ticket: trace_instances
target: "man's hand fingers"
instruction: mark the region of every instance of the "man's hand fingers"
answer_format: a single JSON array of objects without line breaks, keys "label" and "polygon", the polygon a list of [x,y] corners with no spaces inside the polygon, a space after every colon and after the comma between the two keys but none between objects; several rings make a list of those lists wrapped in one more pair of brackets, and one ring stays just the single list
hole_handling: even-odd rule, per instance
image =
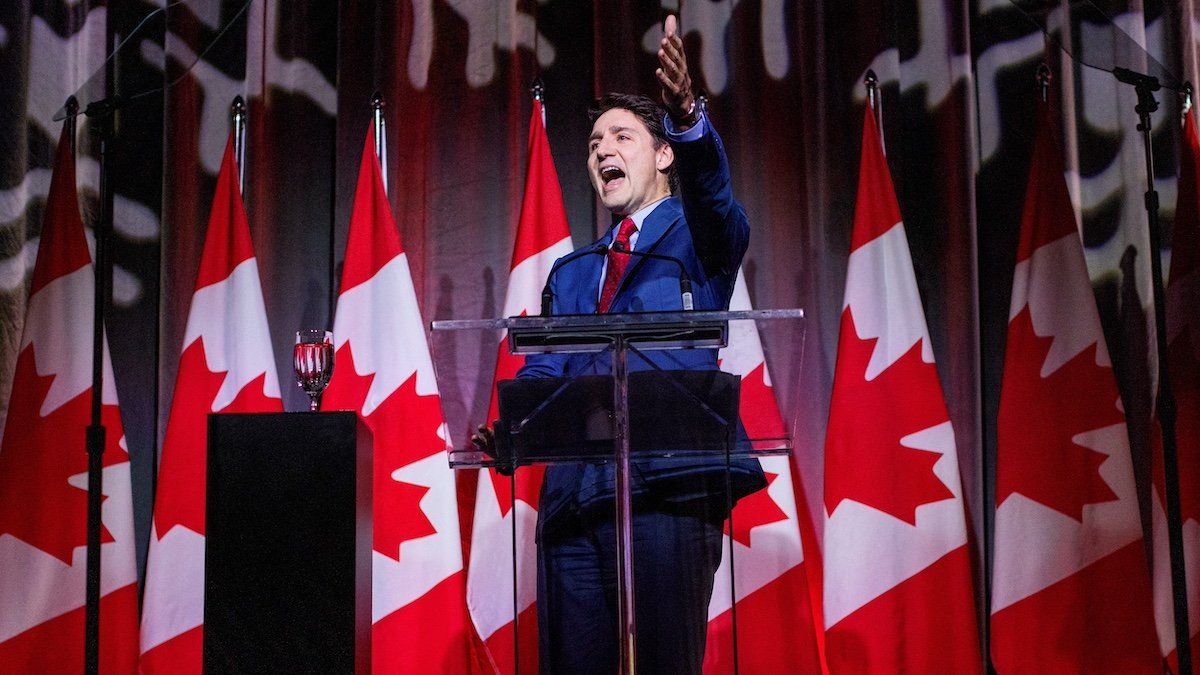
[{"label": "man's hand fingers", "polygon": [[681,62],[684,60],[683,43],[681,38],[677,35],[665,36],[662,42],[663,48],[676,59]]},{"label": "man's hand fingers", "polygon": [[674,68],[682,70],[686,68],[686,57],[682,47],[682,43],[676,39],[675,41],[665,40],[660,44],[660,48],[658,54],[660,62],[664,63],[669,62]]},{"label": "man's hand fingers", "polygon": [[660,54],[660,70],[666,74],[672,81],[679,82],[681,79],[681,70],[678,63],[674,62],[667,58],[663,58],[663,53],[660,49],[659,56]]},{"label": "man's hand fingers", "polygon": [[670,92],[673,96],[677,96],[680,92],[680,88],[671,78],[667,76],[661,68],[655,71],[655,73],[662,86]]},{"label": "man's hand fingers", "polygon": [[481,448],[491,444],[494,438],[494,433],[490,428],[484,425],[479,425],[477,428],[476,433],[472,435],[471,440],[472,443]]},{"label": "man's hand fingers", "polygon": [[662,94],[663,102],[672,110],[672,115],[681,116],[689,112],[683,109],[691,99],[691,84],[687,69],[687,63],[682,41],[678,33],[678,24],[675,15],[669,15],[664,23],[664,35],[657,54],[660,65],[655,74],[663,89]]}]

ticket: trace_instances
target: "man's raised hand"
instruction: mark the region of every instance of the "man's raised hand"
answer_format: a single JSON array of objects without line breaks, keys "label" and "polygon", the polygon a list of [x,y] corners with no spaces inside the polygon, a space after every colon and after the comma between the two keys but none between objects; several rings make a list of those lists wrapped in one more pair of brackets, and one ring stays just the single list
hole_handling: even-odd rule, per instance
[{"label": "man's raised hand", "polygon": [[662,86],[662,100],[673,120],[686,126],[690,126],[695,123],[695,102],[692,92],[692,86],[682,42],[677,32],[677,21],[675,15],[669,15],[664,24],[664,35],[657,53],[659,64],[656,75]]}]

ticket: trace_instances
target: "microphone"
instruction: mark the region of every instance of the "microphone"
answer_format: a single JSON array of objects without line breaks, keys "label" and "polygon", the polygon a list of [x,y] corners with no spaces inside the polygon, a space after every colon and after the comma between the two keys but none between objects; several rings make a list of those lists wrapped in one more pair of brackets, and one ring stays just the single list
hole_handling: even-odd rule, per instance
[{"label": "microphone", "polygon": [[627,249],[623,242],[618,241],[613,244],[613,251],[639,257],[670,262],[677,266],[680,272],[679,282],[683,308],[686,312],[694,309],[693,298],[690,278],[681,260],[675,257]]},{"label": "microphone", "polygon": [[547,276],[547,279],[541,294],[541,316],[550,316],[553,297],[551,289],[551,281],[556,273],[567,265],[588,255],[607,255],[607,249],[604,244],[596,243],[590,247],[571,253],[554,266]]}]

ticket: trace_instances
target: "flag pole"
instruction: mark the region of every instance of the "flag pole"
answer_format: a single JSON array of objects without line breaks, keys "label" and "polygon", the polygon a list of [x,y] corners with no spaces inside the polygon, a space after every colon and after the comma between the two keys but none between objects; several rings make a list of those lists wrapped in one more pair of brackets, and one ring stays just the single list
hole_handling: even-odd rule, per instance
[{"label": "flag pole", "polygon": [[66,117],[63,122],[66,128],[69,146],[72,156],[76,155],[77,149],[77,131],[76,118],[79,113],[79,106],[77,98],[73,95],[67,99],[64,107],[66,111]]},{"label": "flag pole", "polygon": [[876,119],[877,127],[880,121],[879,116],[880,112],[878,102],[878,78],[873,69],[868,69],[864,76],[864,84],[866,88],[868,102]]},{"label": "flag pole", "polygon": [[545,128],[547,116],[544,99],[544,84],[542,79],[539,74],[533,81],[530,88],[531,95],[533,100],[541,104],[541,122]]},{"label": "flag pole", "polygon": [[242,96],[238,95],[234,99],[231,105],[231,111],[233,131],[234,153],[235,159],[238,169],[239,190],[244,193],[245,157],[246,145],[246,129],[247,115],[245,102]]},{"label": "flag pole", "polygon": [[867,93],[867,101],[872,113],[880,139],[880,146],[886,156],[886,146],[884,142],[883,132],[882,111],[882,102],[878,86],[879,81],[877,75],[873,69],[868,69],[864,75],[864,83]]},{"label": "flag pole", "polygon": [[380,92],[376,91],[372,97],[372,107],[374,138],[374,149],[380,164],[385,197],[388,193],[388,176],[387,161],[386,128],[383,112],[384,102]]},{"label": "flag pole", "polygon": [[1158,383],[1157,402],[1158,419],[1162,435],[1164,477],[1177,658],[1180,673],[1192,674],[1192,667],[1185,562],[1184,558],[1176,434],[1176,404],[1171,385],[1167,356],[1165,300],[1161,253],[1161,229],[1159,217],[1159,196],[1154,184],[1151,114],[1157,110],[1159,105],[1153,94],[1163,87],[1156,77],[1117,67],[1112,72],[1117,81],[1134,86],[1138,99],[1135,109],[1139,120],[1137,130],[1141,132],[1147,184],[1144,200],[1150,244],[1151,279],[1155,314]]}]

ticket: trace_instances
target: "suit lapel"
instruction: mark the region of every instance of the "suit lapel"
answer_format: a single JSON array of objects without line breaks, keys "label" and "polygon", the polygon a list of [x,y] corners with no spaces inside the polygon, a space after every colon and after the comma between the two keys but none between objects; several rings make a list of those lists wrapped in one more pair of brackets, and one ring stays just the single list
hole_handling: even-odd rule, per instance
[{"label": "suit lapel", "polygon": [[[682,213],[678,199],[672,197],[665,200],[646,217],[639,231],[635,250],[645,252],[652,253],[663,238],[675,225],[681,218]],[[638,271],[648,260],[643,257],[635,257],[626,268],[615,295],[613,302],[614,306]],[[613,235],[611,228],[606,240],[610,240]],[[598,285],[599,279],[597,274],[596,282]]]},{"label": "suit lapel", "polygon": [[[582,289],[582,296],[580,302],[580,312],[584,314],[595,314],[598,308],[600,276],[607,262],[607,255],[590,255],[587,261],[578,261],[582,264],[586,264],[583,274],[584,283]],[[614,228],[610,227],[608,232],[593,244],[600,243],[608,247],[611,243],[614,233]]]}]

